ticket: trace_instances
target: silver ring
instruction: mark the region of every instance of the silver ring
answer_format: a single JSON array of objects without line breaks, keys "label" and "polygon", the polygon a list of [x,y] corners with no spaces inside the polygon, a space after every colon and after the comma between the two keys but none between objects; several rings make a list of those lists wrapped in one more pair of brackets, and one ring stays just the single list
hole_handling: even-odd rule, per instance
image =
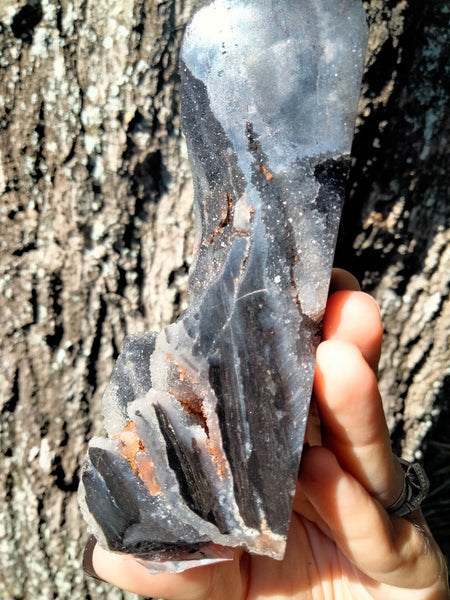
[{"label": "silver ring", "polygon": [[400,517],[405,516],[416,510],[427,496],[429,489],[429,480],[422,466],[418,463],[412,463],[403,459],[399,459],[404,472],[404,477],[403,488],[397,500],[385,510],[390,513]]}]

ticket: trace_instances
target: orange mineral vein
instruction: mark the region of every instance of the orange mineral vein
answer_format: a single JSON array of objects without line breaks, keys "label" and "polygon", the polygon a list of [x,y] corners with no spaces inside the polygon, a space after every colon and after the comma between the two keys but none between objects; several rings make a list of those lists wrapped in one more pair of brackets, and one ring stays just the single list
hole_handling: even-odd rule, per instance
[{"label": "orange mineral vein", "polygon": [[129,420],[122,433],[114,437],[118,438],[121,448],[121,454],[130,464],[132,468],[145,485],[151,495],[158,495],[161,491],[161,487],[157,481],[154,474],[154,464],[148,456],[144,445],[137,433],[135,423]]}]

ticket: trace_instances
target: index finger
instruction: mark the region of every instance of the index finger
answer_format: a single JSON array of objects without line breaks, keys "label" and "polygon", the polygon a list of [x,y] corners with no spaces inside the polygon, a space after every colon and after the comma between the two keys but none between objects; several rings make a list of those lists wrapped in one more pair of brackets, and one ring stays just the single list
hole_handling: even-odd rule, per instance
[{"label": "index finger", "polygon": [[334,453],[342,467],[351,474],[374,496],[385,506],[391,505],[399,497],[403,484],[404,476],[400,464],[392,453],[389,435],[375,374],[381,347],[382,327],[379,309],[373,298],[363,292],[351,291],[338,291],[330,297],[325,315],[323,336],[325,341],[318,348],[314,389],[324,435],[324,444]]}]

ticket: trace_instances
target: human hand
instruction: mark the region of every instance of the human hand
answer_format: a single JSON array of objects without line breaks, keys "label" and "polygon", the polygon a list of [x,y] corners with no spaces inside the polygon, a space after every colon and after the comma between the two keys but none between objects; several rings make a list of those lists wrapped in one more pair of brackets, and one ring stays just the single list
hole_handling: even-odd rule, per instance
[{"label": "human hand", "polygon": [[345,271],[335,270],[332,281],[333,295],[329,298],[324,320],[323,340],[318,349],[314,392],[321,425],[308,431],[309,444],[304,448],[285,558],[279,561],[236,550],[233,561],[191,569],[179,574],[149,575],[146,569],[131,557],[110,553],[95,545],[87,555],[87,570],[123,589],[147,596],[176,600],[260,600],[267,598],[306,600],[320,599],[367,600],[448,600],[447,574],[444,560],[419,509],[405,518],[389,515],[384,508],[396,502],[402,488],[404,475],[397,459],[393,456],[375,375],[381,346],[382,329],[378,307],[370,296],[360,292],[356,280]]}]

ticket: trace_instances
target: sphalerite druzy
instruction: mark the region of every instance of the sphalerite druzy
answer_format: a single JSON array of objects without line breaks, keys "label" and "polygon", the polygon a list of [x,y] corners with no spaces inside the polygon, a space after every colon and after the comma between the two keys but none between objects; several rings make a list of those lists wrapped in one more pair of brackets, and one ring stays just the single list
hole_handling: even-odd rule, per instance
[{"label": "sphalerite druzy", "polygon": [[197,244],[190,280],[190,306],[178,320],[158,334],[139,334],[127,338],[104,397],[103,411],[108,438],[92,438],[80,485],[80,501],[85,518],[101,544],[114,551],[133,553],[154,570],[180,570],[189,558],[199,564],[229,556],[222,546],[237,546],[278,559],[283,558],[312,387],[315,349],[320,337],[320,323],[325,305],[343,197],[367,37],[365,18],[361,0],[216,0],[199,11],[187,29],[181,55],[183,123],[194,177]]}]

